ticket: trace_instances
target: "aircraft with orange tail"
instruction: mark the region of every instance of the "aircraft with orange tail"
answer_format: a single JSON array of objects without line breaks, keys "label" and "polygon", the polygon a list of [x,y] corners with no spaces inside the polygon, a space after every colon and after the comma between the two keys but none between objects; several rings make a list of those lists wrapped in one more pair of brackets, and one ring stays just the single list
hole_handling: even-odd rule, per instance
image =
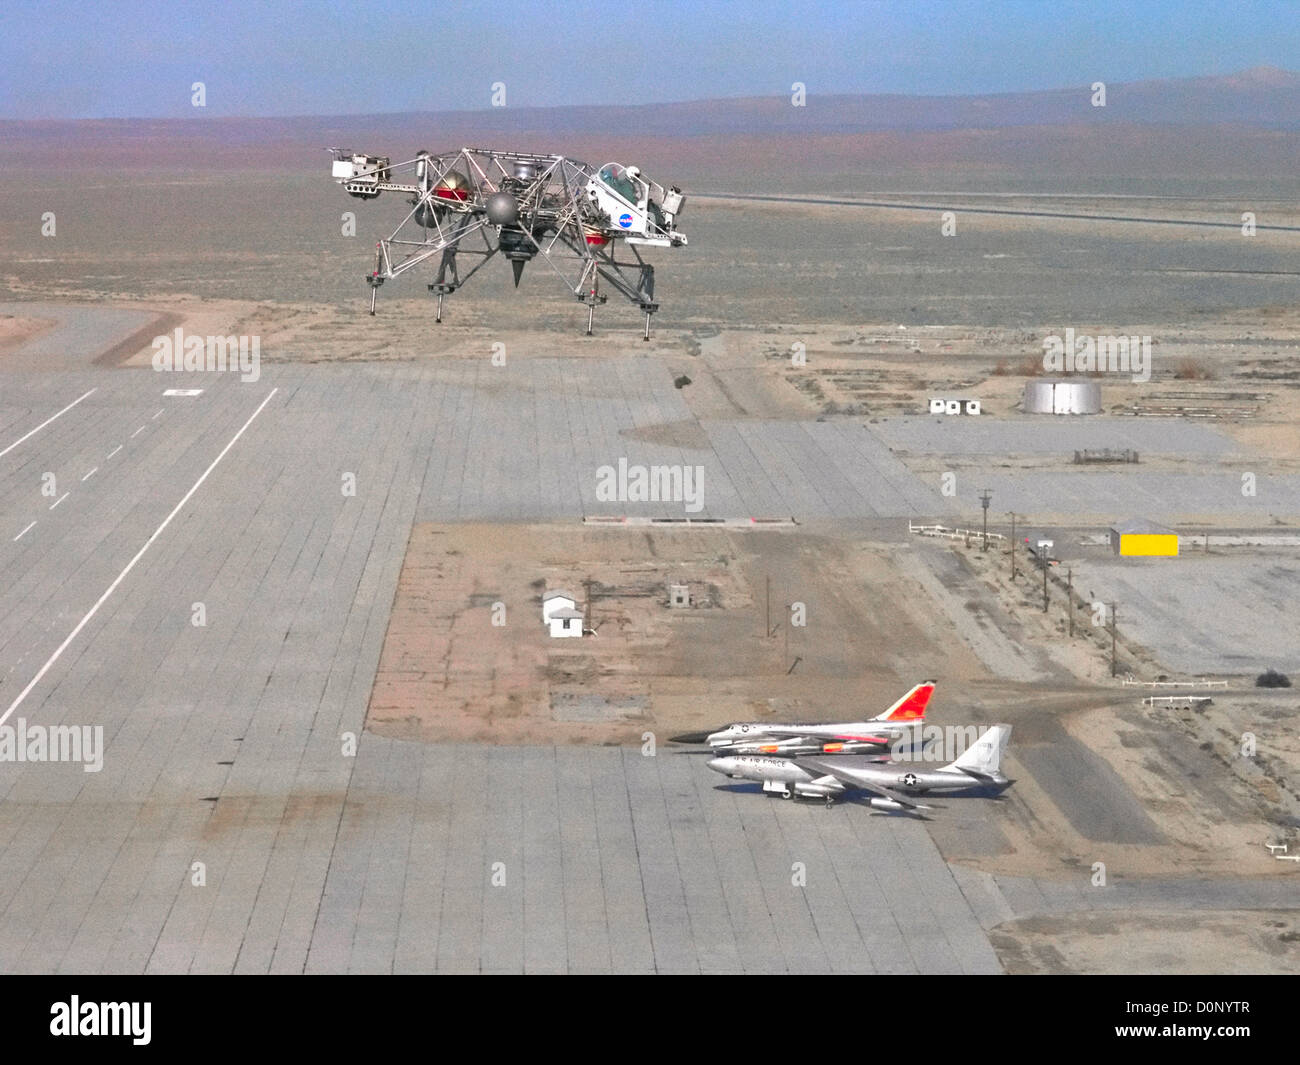
[{"label": "aircraft with orange tail", "polygon": [[670,741],[680,743],[706,743],[716,752],[731,754],[819,755],[824,754],[862,754],[884,752],[899,738],[923,724],[927,707],[936,686],[934,681],[925,681],[918,684],[879,716],[866,721],[818,724],[746,722],[734,723],[718,731],[674,736]]}]

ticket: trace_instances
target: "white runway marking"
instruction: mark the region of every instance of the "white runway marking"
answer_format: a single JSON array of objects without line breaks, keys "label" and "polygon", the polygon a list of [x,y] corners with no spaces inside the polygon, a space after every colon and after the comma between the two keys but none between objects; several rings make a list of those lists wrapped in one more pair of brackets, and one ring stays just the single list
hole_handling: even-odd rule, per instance
[{"label": "white runway marking", "polygon": [[221,461],[278,391],[278,387],[272,390],[163,521],[93,606],[83,617],[27,685],[16,697],[0,719],[0,726],[11,716],[81,631],[113,593]]},{"label": "white runway marking", "polygon": [[106,459],[110,458],[121,450],[123,446],[119,445],[111,451],[106,457]]},{"label": "white runway marking", "polygon": [[93,468],[81,478],[81,481],[84,482],[90,478],[98,469],[98,467]]},{"label": "white runway marking", "polygon": [[151,420],[154,420],[164,412],[164,409],[160,409],[152,416]]},{"label": "white runway marking", "polygon": [[23,537],[28,531],[35,526],[36,522],[34,521],[13,538],[14,543],[15,542]]},{"label": "white runway marking", "polygon": [[60,504],[63,500],[67,498],[70,493],[66,492],[48,508],[52,510]]},{"label": "white runway marking", "polygon": [[146,426],[142,425],[136,431],[131,434],[131,438],[133,438],[143,431]]},{"label": "white runway marking", "polygon": [[74,407],[98,389],[92,388],[76,400],[11,444],[0,452],[0,458],[6,454]]}]

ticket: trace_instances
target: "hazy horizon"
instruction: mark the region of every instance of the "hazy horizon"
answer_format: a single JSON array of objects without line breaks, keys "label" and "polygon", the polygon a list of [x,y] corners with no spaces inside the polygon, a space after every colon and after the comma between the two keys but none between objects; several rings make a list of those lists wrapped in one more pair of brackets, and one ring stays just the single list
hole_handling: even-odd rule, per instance
[{"label": "hazy horizon", "polygon": [[[778,102],[785,106],[789,104],[790,92],[773,92],[765,94],[743,94],[719,96],[691,96],[640,103],[511,104],[508,110],[513,113],[560,112],[608,112],[632,109],[717,104],[766,103]],[[1089,87],[1071,84],[1037,89],[982,93],[972,92],[931,93],[883,92],[845,92],[809,94],[809,100],[832,101],[890,99],[916,101],[938,101],[989,100],[1076,94],[1088,95]],[[1107,93],[1130,87],[1153,87],[1169,82],[1198,83],[1229,82],[1242,77],[1260,76],[1246,87],[1268,90],[1300,88],[1300,66],[1293,70],[1268,64],[1214,75],[1142,79],[1107,83]],[[391,110],[218,115],[221,120],[254,121],[258,120],[277,121],[383,118],[429,115],[474,117],[499,114],[502,110],[489,105],[408,110]],[[190,113],[172,115],[79,116],[14,118],[0,114],[0,122],[54,123],[59,122],[177,122],[205,120],[203,113]]]},{"label": "hazy horizon", "polygon": [[[712,0],[683,5],[649,0],[628,11],[589,0],[513,5],[472,0],[456,5],[448,19],[416,0],[393,0],[374,8],[332,0],[307,5],[284,0],[213,5],[185,0],[165,7],[134,0],[99,9],[63,0],[12,0],[0,16],[0,120],[218,117],[275,118],[478,112],[492,108],[494,93],[513,109],[609,107],[788,97],[797,81],[812,99],[845,96],[959,98],[1083,89],[1096,80],[1116,85],[1157,80],[1218,77],[1261,68],[1288,70],[1300,53],[1300,20],[1289,0],[1245,0],[1228,8],[1207,1],[1154,0],[1138,7],[1115,0],[1042,5],[1031,0],[885,0],[829,8],[802,0],[741,4]],[[203,109],[193,106],[191,86],[204,83]]]}]

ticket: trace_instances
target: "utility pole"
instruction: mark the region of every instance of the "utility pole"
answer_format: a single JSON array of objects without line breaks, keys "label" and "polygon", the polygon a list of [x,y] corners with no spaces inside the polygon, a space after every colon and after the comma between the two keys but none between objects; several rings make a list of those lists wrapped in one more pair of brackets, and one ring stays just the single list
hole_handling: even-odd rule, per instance
[{"label": "utility pole", "polygon": [[1110,626],[1111,632],[1111,674],[1113,678],[1117,675],[1116,630],[1117,603],[1111,603],[1111,610]]},{"label": "utility pole", "polygon": [[1072,569],[1067,569],[1067,601],[1068,633],[1071,638],[1074,634],[1072,582]]},{"label": "utility pole", "polygon": [[1010,514],[1012,524],[1011,527],[1011,580],[1014,581],[1016,574],[1015,554],[1016,550],[1016,519],[1017,515],[1013,510]]},{"label": "utility pole", "polygon": [[772,634],[770,619],[770,605],[771,579],[769,574],[766,578],[766,594],[765,617],[765,638],[770,638]]},{"label": "utility pole", "polygon": [[784,626],[785,633],[784,638],[784,661],[790,662],[789,645],[789,636],[791,626],[789,622],[790,614],[790,607],[787,603],[786,612],[786,623]]},{"label": "utility pole", "polygon": [[986,488],[980,491],[979,497],[982,505],[983,517],[983,544],[982,551],[986,553],[988,549],[988,512],[992,495],[992,491]]}]

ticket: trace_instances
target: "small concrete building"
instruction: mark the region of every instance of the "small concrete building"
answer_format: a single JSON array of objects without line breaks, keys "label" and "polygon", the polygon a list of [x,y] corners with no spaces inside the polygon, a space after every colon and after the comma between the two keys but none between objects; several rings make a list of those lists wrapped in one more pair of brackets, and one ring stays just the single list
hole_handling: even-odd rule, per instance
[{"label": "small concrete building", "polygon": [[678,584],[670,584],[668,587],[669,599],[669,606],[673,608],[683,608],[690,607],[691,603],[690,591],[688,585]]},{"label": "small concrete building", "polygon": [[1179,554],[1179,538],[1176,530],[1142,519],[1131,519],[1125,522],[1118,523],[1109,529],[1112,552],[1119,556],[1173,557]]},{"label": "small concrete building", "polygon": [[584,614],[578,610],[576,598],[561,588],[544,593],[542,601],[542,618],[552,637],[582,636]]},{"label": "small concrete building", "polygon": [[572,608],[554,610],[549,616],[547,620],[550,636],[554,638],[571,637],[582,637],[583,631],[584,613]]}]

